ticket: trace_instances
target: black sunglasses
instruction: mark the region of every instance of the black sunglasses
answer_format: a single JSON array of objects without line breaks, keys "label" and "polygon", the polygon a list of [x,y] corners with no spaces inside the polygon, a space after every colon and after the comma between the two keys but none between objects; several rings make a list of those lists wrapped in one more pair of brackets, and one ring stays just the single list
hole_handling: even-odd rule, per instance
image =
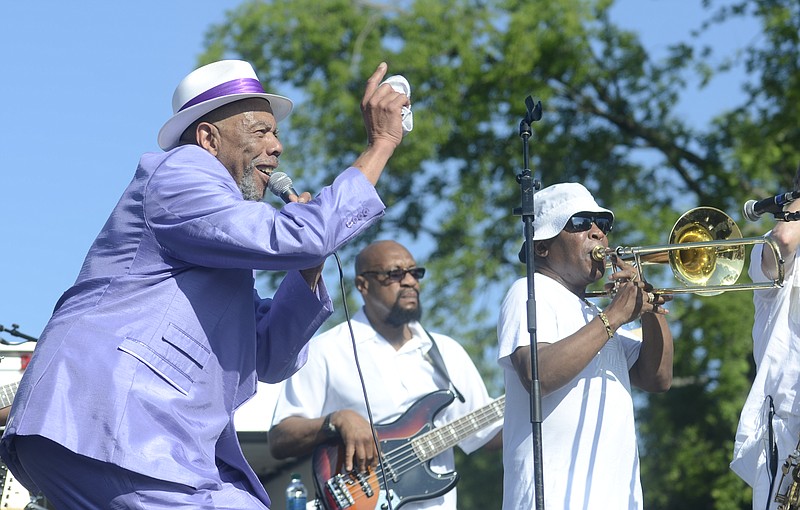
[{"label": "black sunglasses", "polygon": [[403,269],[395,269],[387,271],[366,271],[361,273],[361,275],[379,275],[385,277],[385,281],[393,281],[398,282],[402,281],[407,273],[417,280],[421,280],[424,276],[426,271],[425,267],[413,267],[415,268]]},{"label": "black sunglasses", "polygon": [[612,230],[613,218],[609,213],[594,213],[582,212],[571,216],[563,229],[569,232],[582,232],[590,230],[594,223],[604,234],[608,234]]}]

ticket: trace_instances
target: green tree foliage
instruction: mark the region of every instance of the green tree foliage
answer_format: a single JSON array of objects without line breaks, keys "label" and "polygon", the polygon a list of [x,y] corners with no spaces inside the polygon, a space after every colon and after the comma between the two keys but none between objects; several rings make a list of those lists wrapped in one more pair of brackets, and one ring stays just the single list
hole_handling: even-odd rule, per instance
[{"label": "green tree foliage", "polygon": [[[511,213],[521,200],[516,178],[524,166],[519,124],[525,113],[524,98],[531,95],[543,103],[543,118],[534,124],[529,147],[531,169],[544,185],[567,181],[581,181],[618,216],[611,244],[633,246],[664,243],[678,215],[699,204],[722,209],[739,221],[742,201],[787,189],[800,159],[800,71],[800,8],[795,0],[704,1],[708,16],[697,32],[747,16],[760,22],[763,32],[743,53],[719,61],[720,48],[704,47],[695,38],[671,46],[664,57],[653,59],[634,33],[614,25],[609,17],[610,0],[412,0],[397,2],[342,0],[246,1],[208,32],[203,63],[223,57],[245,58],[255,65],[264,83],[273,91],[294,97],[298,105],[283,129],[284,168],[309,191],[328,182],[364,148],[365,138],[358,107],[366,78],[382,60],[411,83],[415,126],[391,161],[378,186],[389,212],[374,232],[342,250],[346,278],[350,280],[353,254],[374,237],[392,237],[406,242],[431,272],[423,288],[427,324],[460,339],[481,364],[496,394],[503,391],[496,364],[496,311],[507,287],[525,271],[515,258],[522,238],[522,222]],[[736,422],[753,374],[751,347],[752,307],[750,293],[729,293],[714,297],[680,297],[669,306],[676,340],[675,387],[664,395],[636,394],[646,506],[652,509],[749,509],[749,489],[728,468]],[[734,60],[746,63],[745,102],[702,127],[690,124],[674,110],[689,82],[703,84],[729,69]],[[485,500],[486,484],[461,484],[461,509],[497,507]],[[499,480],[500,465],[477,460],[471,465],[486,480]],[[746,236],[762,233],[769,224],[740,225]],[[664,272],[655,272],[651,282],[673,285]]]}]

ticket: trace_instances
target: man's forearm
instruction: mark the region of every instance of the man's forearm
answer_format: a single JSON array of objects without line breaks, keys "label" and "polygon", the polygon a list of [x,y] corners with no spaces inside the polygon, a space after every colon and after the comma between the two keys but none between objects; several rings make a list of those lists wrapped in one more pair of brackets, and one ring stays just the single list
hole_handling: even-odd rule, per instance
[{"label": "man's forearm", "polygon": [[389,142],[376,142],[368,147],[357,159],[352,166],[360,170],[373,185],[376,185],[385,167],[392,155],[395,149],[395,145]]},{"label": "man's forearm", "polygon": [[270,429],[268,433],[268,442],[271,454],[278,459],[301,456],[311,453],[317,445],[328,438],[322,432],[324,417],[313,419],[303,418],[294,416],[285,419]]},{"label": "man's forearm", "polygon": [[672,335],[665,317],[659,314],[649,313],[641,315],[643,340],[638,359],[631,370],[631,382],[645,391],[654,392],[662,392],[668,390],[672,381],[673,353],[673,344]]}]

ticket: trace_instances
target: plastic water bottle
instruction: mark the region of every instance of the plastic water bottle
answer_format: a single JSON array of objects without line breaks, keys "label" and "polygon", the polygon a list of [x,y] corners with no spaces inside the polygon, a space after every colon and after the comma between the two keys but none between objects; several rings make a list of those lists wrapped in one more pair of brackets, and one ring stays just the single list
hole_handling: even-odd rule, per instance
[{"label": "plastic water bottle", "polygon": [[295,473],[291,475],[291,480],[286,489],[286,510],[306,510],[307,500],[308,495],[307,490],[301,479],[300,474]]}]

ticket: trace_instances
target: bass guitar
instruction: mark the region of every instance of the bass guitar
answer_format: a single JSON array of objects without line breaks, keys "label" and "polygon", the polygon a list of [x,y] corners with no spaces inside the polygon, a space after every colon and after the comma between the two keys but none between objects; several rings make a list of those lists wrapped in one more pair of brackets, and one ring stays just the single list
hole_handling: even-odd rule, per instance
[{"label": "bass guitar", "polygon": [[340,441],[331,441],[318,445],[312,456],[313,478],[320,504],[327,510],[370,510],[388,508],[387,500],[391,501],[392,508],[398,509],[408,502],[438,497],[450,491],[457,483],[459,476],[457,472],[437,473],[431,470],[430,462],[433,457],[453,447],[459,442],[502,419],[504,414],[505,396],[500,397],[487,405],[441,427],[434,428],[433,419],[441,410],[453,402],[455,396],[450,390],[439,390],[421,398],[392,423],[374,426],[379,440],[385,476],[370,470],[364,473],[344,472],[344,448]]}]

